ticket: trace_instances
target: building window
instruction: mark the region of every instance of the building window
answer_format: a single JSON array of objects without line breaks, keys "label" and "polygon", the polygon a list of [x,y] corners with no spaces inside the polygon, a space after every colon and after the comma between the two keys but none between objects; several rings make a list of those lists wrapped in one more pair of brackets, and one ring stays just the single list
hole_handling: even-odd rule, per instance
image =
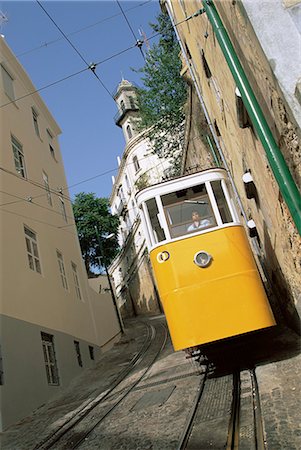
[{"label": "building window", "polygon": [[125,181],[127,189],[128,194],[130,195],[131,191],[131,189],[129,181],[127,174],[125,174]]},{"label": "building window", "polygon": [[53,137],[53,135],[51,131],[47,128],[46,131],[47,131],[47,135],[49,140],[52,141]]},{"label": "building window", "polygon": [[[3,362],[1,346],[0,344],[0,385],[3,385],[4,383],[4,377]],[[94,360],[94,357],[93,358]]]},{"label": "building window", "polygon": [[67,279],[65,271],[63,257],[61,253],[57,250],[57,257],[59,268],[62,284],[65,289],[68,290],[68,286]]},{"label": "building window", "polygon": [[208,79],[211,78],[212,75],[208,64],[204,54],[204,53],[203,49],[201,55],[203,67],[205,74]]},{"label": "building window", "polygon": [[134,156],[133,159],[133,161],[136,174],[140,169],[140,167],[139,162],[137,156]]},{"label": "building window", "polygon": [[81,354],[80,349],[80,345],[78,341],[74,341],[75,350],[77,358],[78,363],[81,368],[83,366]]},{"label": "building window", "polygon": [[22,145],[12,136],[11,135],[11,140],[14,158],[15,166],[17,173],[20,175],[24,178],[26,178],[25,162]]},{"label": "building window", "polygon": [[63,198],[60,195],[59,197],[60,203],[62,216],[65,221],[66,223],[67,221],[67,217],[65,205]]},{"label": "building window", "polygon": [[46,129],[49,143],[49,147],[50,153],[54,160],[56,160],[55,153],[55,151],[52,144],[53,139],[53,135],[49,129]]},{"label": "building window", "polygon": [[29,265],[30,269],[37,272],[41,274],[41,268],[39,254],[38,250],[36,234],[32,231],[26,227],[24,226],[25,237],[27,253],[28,257]]},{"label": "building window", "polygon": [[131,109],[136,109],[135,102],[134,103],[134,98],[131,96],[129,96],[129,100]]},{"label": "building window", "polygon": [[32,108],[32,114],[34,127],[36,135],[40,138],[40,135],[38,121],[38,114],[34,108]]},{"label": "building window", "polygon": [[117,195],[122,202],[125,202],[125,197],[122,185],[120,185],[117,191]]},{"label": "building window", "polygon": [[132,137],[132,131],[130,125],[127,125],[126,129],[127,131],[128,138],[131,139]]},{"label": "building window", "polygon": [[6,94],[12,101],[15,100],[14,88],[13,83],[13,79],[12,77],[6,69],[1,65],[1,69],[3,82],[4,91]]},{"label": "building window", "polygon": [[48,204],[51,206],[52,206],[52,202],[51,193],[49,185],[48,175],[43,171],[42,175],[47,197]]},{"label": "building window", "polygon": [[55,155],[55,151],[53,147],[52,147],[50,143],[49,146],[50,153],[54,160],[55,159],[56,161]]},{"label": "building window", "polygon": [[89,351],[90,359],[93,360],[95,359],[94,352],[94,348],[93,346],[89,346]]},{"label": "building window", "polygon": [[219,128],[217,124],[217,122],[214,118],[214,126],[216,133],[216,134],[219,138],[221,135]]},{"label": "building window", "polygon": [[240,128],[245,128],[250,126],[251,125],[251,121],[242,99],[239,89],[236,86],[235,93],[235,98],[236,106],[237,118],[238,124]]},{"label": "building window", "polygon": [[53,335],[51,335],[41,332],[41,335],[43,350],[45,364],[47,379],[49,385],[59,385],[58,369],[56,360],[54,343],[53,339]]},{"label": "building window", "polygon": [[77,269],[77,265],[72,262],[71,261],[73,275],[74,283],[75,288],[78,299],[82,300],[81,292],[78,278]]},{"label": "building window", "polygon": [[120,103],[121,111],[124,112],[125,112],[125,105],[123,100],[121,100]]}]

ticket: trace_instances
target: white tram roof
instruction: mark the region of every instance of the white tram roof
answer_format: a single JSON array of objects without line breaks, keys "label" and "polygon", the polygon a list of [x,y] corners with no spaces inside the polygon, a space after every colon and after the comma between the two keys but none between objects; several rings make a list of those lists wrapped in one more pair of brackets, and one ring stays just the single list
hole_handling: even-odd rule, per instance
[{"label": "white tram roof", "polygon": [[210,169],[179,177],[166,181],[153,185],[142,190],[136,194],[136,198],[138,205],[145,201],[158,195],[162,195],[179,190],[183,189],[210,181],[227,178],[227,173],[225,169],[219,168]]}]

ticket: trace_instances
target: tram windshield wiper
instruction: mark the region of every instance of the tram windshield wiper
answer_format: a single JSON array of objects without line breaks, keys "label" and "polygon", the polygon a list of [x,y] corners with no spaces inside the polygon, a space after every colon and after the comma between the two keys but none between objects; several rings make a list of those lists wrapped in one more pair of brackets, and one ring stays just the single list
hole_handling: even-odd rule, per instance
[{"label": "tram windshield wiper", "polygon": [[208,204],[208,203],[207,201],[197,200],[185,200],[183,201],[187,203],[200,204]]}]

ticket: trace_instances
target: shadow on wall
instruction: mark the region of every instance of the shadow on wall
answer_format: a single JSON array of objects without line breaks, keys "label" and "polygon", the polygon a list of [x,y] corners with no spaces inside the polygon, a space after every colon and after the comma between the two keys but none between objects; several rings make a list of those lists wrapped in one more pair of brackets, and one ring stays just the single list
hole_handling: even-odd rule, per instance
[{"label": "shadow on wall", "polygon": [[[267,275],[270,288],[272,292],[271,305],[277,322],[281,325],[286,325],[300,335],[301,335],[301,327],[300,318],[294,303],[294,296],[289,285],[287,283],[284,277],[273,248],[269,235],[266,223],[264,221],[264,247],[265,257],[268,262],[266,265],[268,271]],[[299,298],[301,294],[299,291]]]},{"label": "shadow on wall", "polygon": [[[145,252],[139,259],[137,253],[132,244],[129,255],[129,249],[122,259],[122,264],[121,269],[123,280],[123,286],[121,290],[121,305],[120,309],[123,319],[124,319],[141,315],[156,315],[162,313],[162,309],[160,305],[160,301],[155,287],[150,265],[149,264],[148,256]],[[131,260],[132,264],[128,265]]]}]

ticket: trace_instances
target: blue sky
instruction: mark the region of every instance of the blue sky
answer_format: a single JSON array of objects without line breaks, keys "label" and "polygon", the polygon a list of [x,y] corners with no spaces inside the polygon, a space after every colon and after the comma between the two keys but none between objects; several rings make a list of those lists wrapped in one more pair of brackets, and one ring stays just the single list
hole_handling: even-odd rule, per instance
[{"label": "blue sky", "polygon": [[[90,70],[88,70],[61,83],[43,90],[40,94],[62,130],[60,142],[68,184],[70,186],[108,171],[113,171],[69,189],[72,197],[79,192],[93,192],[100,197],[110,196],[112,185],[111,177],[117,172],[117,156],[122,154],[125,144],[122,132],[115,124],[113,118],[117,111],[115,102]],[[5,34],[5,40],[15,54],[37,88],[44,86],[81,70],[87,67],[76,52],[51,21],[36,1],[0,1],[0,9],[9,20],[1,25],[1,34]],[[49,14],[88,63],[99,62],[134,45],[135,41],[131,30],[116,1],[46,1],[40,2]],[[132,71],[132,67],[137,69],[143,66],[144,62],[138,48],[134,48],[97,66],[96,73],[110,93],[114,93],[122,77],[141,85],[139,74]],[[149,26],[149,22],[154,22],[160,10],[158,1],[137,0],[129,2],[120,0],[121,6],[135,35],[139,37],[139,29],[143,30],[148,37],[155,33]]]}]

